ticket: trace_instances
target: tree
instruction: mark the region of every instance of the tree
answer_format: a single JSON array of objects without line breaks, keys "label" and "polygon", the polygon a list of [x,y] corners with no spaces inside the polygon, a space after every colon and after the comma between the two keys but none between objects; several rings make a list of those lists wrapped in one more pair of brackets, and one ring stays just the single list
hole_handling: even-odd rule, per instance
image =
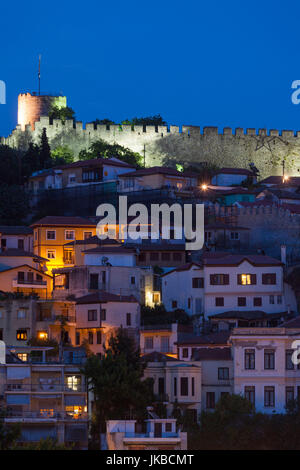
[{"label": "tree", "polygon": [[84,150],[79,153],[79,159],[84,160],[98,158],[117,158],[129,164],[137,167],[141,166],[142,162],[142,156],[135,152],[118,144],[110,144],[101,139],[91,144],[89,150]]},{"label": "tree", "polygon": [[72,150],[67,146],[63,146],[59,146],[55,148],[55,149],[51,151],[51,156],[53,161],[53,165],[56,166],[72,163],[74,160],[74,154]]},{"label": "tree", "polygon": [[22,157],[21,162],[21,169],[23,180],[28,178],[33,173],[41,169],[40,156],[40,148],[38,145],[31,142],[29,145],[28,149]]},{"label": "tree", "polygon": [[20,183],[20,153],[14,149],[11,148],[5,145],[0,145],[0,184],[3,183],[7,185],[14,185]]},{"label": "tree", "polygon": [[40,148],[39,155],[40,165],[41,169],[45,169],[51,167],[52,165],[52,161],[50,147],[46,131],[46,128],[43,128],[43,129],[40,140]]},{"label": "tree", "polygon": [[19,424],[13,424],[9,425],[5,423],[5,417],[7,414],[6,410],[1,409],[3,410],[0,410],[0,450],[8,450],[14,448],[15,445],[21,434],[21,429]]},{"label": "tree", "polygon": [[10,185],[4,184],[0,184],[0,218],[1,224],[10,225],[19,225],[24,222],[27,216],[29,209],[29,197],[23,188],[17,185]]},{"label": "tree", "polygon": [[54,451],[59,450],[71,450],[73,449],[73,445],[67,445],[63,443],[58,443],[57,439],[53,439],[50,437],[47,438],[39,440],[39,442],[29,443],[23,444],[21,448],[16,447],[13,449],[18,450],[41,450],[43,451],[50,450]]},{"label": "tree", "polygon": [[127,119],[123,121],[122,120],[122,124],[126,124],[128,125],[132,124],[133,126],[136,125],[141,125],[146,126],[144,125],[158,126],[162,126],[167,124],[168,123],[164,120],[160,114],[155,115],[143,117],[135,117],[130,120]]},{"label": "tree", "polygon": [[53,105],[55,106],[52,106],[49,112],[49,117],[51,120],[56,119],[60,119],[64,124],[66,120],[72,119],[75,120],[75,111],[70,107],[60,107]]},{"label": "tree", "polygon": [[107,118],[103,119],[98,119],[99,118],[95,119],[95,120],[90,123],[92,123],[96,126],[97,125],[113,125],[117,124],[113,121]]},{"label": "tree", "polygon": [[[129,336],[124,328],[118,328],[116,332],[111,335],[108,342],[108,346],[104,351],[110,351],[114,358],[123,355],[126,359],[127,365],[138,371],[142,365],[142,363],[140,360],[140,349],[136,345],[135,341]],[[142,369],[141,371],[141,377],[142,375]]]}]

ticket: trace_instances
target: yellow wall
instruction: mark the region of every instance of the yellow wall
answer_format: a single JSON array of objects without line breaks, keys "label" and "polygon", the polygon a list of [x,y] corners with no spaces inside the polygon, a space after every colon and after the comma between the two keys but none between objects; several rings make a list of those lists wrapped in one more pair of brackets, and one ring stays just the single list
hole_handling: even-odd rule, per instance
[{"label": "yellow wall", "polygon": [[[0,272],[0,290],[7,292],[22,292],[26,295],[36,293],[39,297],[43,299],[47,298],[51,298],[52,292],[52,278],[39,271],[32,270],[29,266],[21,266],[5,271]],[[25,280],[28,272],[33,272],[34,280],[35,282],[36,278],[36,274],[40,274],[44,280],[48,284],[44,287],[39,287],[31,288],[33,287],[14,286],[14,281],[17,281],[18,275],[18,271],[21,271],[25,273]]]}]

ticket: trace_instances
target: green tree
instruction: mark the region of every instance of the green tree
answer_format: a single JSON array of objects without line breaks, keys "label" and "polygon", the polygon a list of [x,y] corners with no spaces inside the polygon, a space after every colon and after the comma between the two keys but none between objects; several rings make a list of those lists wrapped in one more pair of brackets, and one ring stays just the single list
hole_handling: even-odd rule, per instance
[{"label": "green tree", "polygon": [[143,125],[160,126],[165,125],[168,123],[162,118],[163,117],[159,114],[156,115],[143,117],[135,117],[130,120],[126,120],[122,121],[122,124]]},{"label": "green tree", "polygon": [[142,156],[135,152],[118,144],[110,144],[101,139],[91,144],[89,150],[84,150],[79,153],[79,159],[84,160],[98,158],[117,158],[129,164],[137,167],[141,166],[142,162]]},{"label": "green tree", "polygon": [[51,156],[51,152],[46,130],[46,128],[43,128],[43,129],[40,140],[40,145],[39,149],[40,149],[39,153],[40,167],[42,169],[50,168],[52,166],[53,162]]},{"label": "green tree", "polygon": [[28,149],[23,155],[21,161],[21,169],[23,180],[28,178],[31,174],[41,169],[40,156],[40,148],[38,145],[31,142],[29,145]]},{"label": "green tree", "polygon": [[95,125],[113,125],[117,124],[113,121],[107,118],[102,119],[98,119],[98,118],[96,119],[90,123],[93,123]]},{"label": "green tree", "polygon": [[51,120],[55,119],[59,119],[64,123],[66,120],[75,119],[75,114],[74,110],[70,107],[61,107],[61,108],[54,105],[55,106],[52,106],[49,112],[49,117]]},{"label": "green tree", "polygon": [[127,335],[127,331],[123,328],[119,328],[116,333],[111,335],[108,341],[108,347],[104,350],[110,351],[113,357],[124,356],[126,359],[127,365],[130,366],[137,371],[140,371],[142,377],[142,363],[140,359],[140,350],[133,339]]},{"label": "green tree", "polygon": [[25,222],[25,220],[29,211],[29,196],[21,186],[15,185],[10,185],[2,183],[0,186],[0,218],[1,224],[12,225],[19,225]]},{"label": "green tree", "polygon": [[19,184],[20,182],[21,165],[21,161],[19,152],[5,145],[0,145],[0,184],[3,183],[7,185],[12,185]]},{"label": "green tree", "polygon": [[65,145],[66,146],[59,146],[55,148],[55,149],[51,151],[51,156],[53,161],[53,165],[56,166],[72,163],[74,160],[74,155],[73,151],[69,147]]},{"label": "green tree", "polygon": [[8,450],[13,449],[15,445],[21,434],[21,429],[19,424],[11,424],[9,425],[5,423],[5,417],[7,414],[6,410],[1,409],[3,410],[0,410],[0,450]]}]

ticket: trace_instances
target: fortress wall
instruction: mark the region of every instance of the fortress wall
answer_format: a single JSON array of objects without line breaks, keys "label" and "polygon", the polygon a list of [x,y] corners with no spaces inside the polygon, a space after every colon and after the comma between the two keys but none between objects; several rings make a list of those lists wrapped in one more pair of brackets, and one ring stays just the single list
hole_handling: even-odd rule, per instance
[{"label": "fortress wall", "polygon": [[215,127],[205,127],[201,130],[199,126],[164,126],[135,126],[134,129],[130,126],[109,125],[111,126],[88,124],[84,127],[82,122],[66,121],[64,125],[60,120],[55,120],[50,125],[48,117],[43,116],[35,124],[34,131],[27,127],[22,131],[19,125],[8,138],[2,138],[1,142],[16,148],[26,149],[30,141],[39,142],[42,129],[46,128],[51,148],[55,148],[61,145],[68,145],[74,152],[76,156],[82,149],[88,149],[91,144],[100,138],[112,144],[117,143],[143,155],[145,146],[146,166],[160,165],[171,160],[180,163],[198,164],[205,163],[221,166],[248,168],[249,163],[253,162],[261,172],[261,177],[282,174],[282,160],[285,160],[286,173],[290,175],[300,175],[300,133],[289,130],[279,131],[275,129],[269,130],[265,129],[243,128],[232,129],[227,127],[222,131]]}]

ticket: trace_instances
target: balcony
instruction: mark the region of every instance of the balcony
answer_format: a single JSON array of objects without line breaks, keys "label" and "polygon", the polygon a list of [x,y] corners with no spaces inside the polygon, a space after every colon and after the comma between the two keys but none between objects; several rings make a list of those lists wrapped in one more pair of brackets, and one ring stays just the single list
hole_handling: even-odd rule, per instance
[{"label": "balcony", "polygon": [[81,393],[86,391],[85,385],[81,384],[75,384],[72,386],[64,385],[57,383],[46,383],[48,382],[42,383],[17,383],[7,384],[6,388],[6,392],[38,392],[54,393],[59,392],[72,392],[76,393],[81,392]]},{"label": "balcony", "polygon": [[50,411],[52,410],[44,411],[17,411],[11,410],[7,412],[5,418],[5,422],[15,423],[20,422],[46,422],[69,421],[88,421],[88,413],[84,412],[77,414],[68,413],[61,411]]},{"label": "balcony", "polygon": [[42,280],[30,280],[14,279],[12,282],[12,287],[18,288],[18,287],[38,289],[36,288],[47,288],[47,282]]}]

